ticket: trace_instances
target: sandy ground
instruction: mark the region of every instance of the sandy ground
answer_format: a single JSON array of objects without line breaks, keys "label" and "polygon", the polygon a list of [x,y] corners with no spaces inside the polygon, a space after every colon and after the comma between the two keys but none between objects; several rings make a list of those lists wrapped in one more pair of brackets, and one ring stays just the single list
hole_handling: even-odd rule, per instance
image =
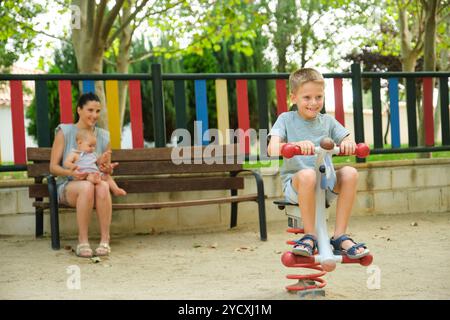
[{"label": "sandy ground", "polygon": [[[114,237],[112,243],[113,255],[96,263],[90,260],[76,257],[71,250],[52,251],[49,238],[36,240],[31,238],[7,237],[0,238],[0,299],[299,299],[298,295],[287,293],[283,286],[296,281],[285,279],[286,273],[295,273],[299,269],[285,268],[280,261],[281,254],[290,247],[284,243],[290,237],[285,231],[285,223],[276,222],[268,225],[270,239],[266,242],[259,241],[256,226],[247,226],[220,232],[184,233]],[[335,271],[327,274],[326,299],[450,299],[450,213],[436,214],[397,215],[353,218],[349,231],[356,240],[366,242],[374,255],[374,267],[369,269],[358,265],[339,265]],[[80,269],[80,289],[68,289],[67,282],[75,265]],[[378,272],[380,276],[380,289],[369,289],[367,284]],[[75,245],[75,239],[63,239],[62,246]],[[376,281],[369,282],[376,287]]]}]

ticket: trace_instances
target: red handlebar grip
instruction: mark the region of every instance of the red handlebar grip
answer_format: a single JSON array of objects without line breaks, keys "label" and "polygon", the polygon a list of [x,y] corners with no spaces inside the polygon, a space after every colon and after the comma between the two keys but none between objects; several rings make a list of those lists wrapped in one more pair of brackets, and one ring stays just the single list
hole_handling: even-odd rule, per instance
[{"label": "red handlebar grip", "polygon": [[366,158],[370,153],[370,149],[368,145],[364,143],[358,143],[356,147],[355,154],[358,158]]},{"label": "red handlebar grip", "polygon": [[293,157],[293,156],[302,154],[300,147],[296,145],[289,143],[287,143],[283,145],[280,152],[283,157],[288,159]]},{"label": "red handlebar grip", "polygon": [[[370,149],[368,145],[364,143],[358,143],[356,146],[355,153],[353,154],[359,158],[366,158],[370,153]],[[345,154],[341,152],[337,155],[344,156]]]}]

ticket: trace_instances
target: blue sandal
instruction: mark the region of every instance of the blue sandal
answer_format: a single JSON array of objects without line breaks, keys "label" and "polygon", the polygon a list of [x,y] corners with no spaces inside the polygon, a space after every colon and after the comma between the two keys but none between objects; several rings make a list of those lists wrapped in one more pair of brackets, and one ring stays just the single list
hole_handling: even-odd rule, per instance
[{"label": "blue sandal", "polygon": [[[344,254],[346,255],[351,259],[359,259],[363,257],[368,255],[370,252],[365,245],[365,243],[357,243],[352,239],[345,234],[343,235],[342,235],[336,239],[330,238],[330,242],[334,249],[334,254],[336,255],[340,255]],[[341,247],[342,242],[348,240],[349,240],[356,244],[346,250]],[[364,248],[365,250],[361,253],[356,254],[356,250],[360,248]]]},{"label": "blue sandal", "polygon": [[[314,235],[306,234],[300,239],[296,241],[292,251],[293,254],[303,256],[309,257],[313,255],[315,250],[317,247],[317,240],[315,236]],[[313,246],[312,246],[308,243],[304,241],[306,240],[310,240],[313,242]]]}]

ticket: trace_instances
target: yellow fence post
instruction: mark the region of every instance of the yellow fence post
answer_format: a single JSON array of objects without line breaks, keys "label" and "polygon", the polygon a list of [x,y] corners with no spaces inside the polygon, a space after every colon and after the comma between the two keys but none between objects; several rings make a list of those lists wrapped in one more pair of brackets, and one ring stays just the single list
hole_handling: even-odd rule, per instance
[{"label": "yellow fence post", "polygon": [[106,99],[108,120],[108,124],[110,135],[110,140],[112,149],[121,149],[121,140],[119,111],[118,80],[106,80]]},{"label": "yellow fence post", "polygon": [[221,133],[219,141],[220,144],[230,144],[229,136],[227,134],[227,129],[229,129],[229,108],[228,103],[227,84],[227,80],[219,79],[215,81],[216,89],[216,95],[217,115],[218,129]]}]

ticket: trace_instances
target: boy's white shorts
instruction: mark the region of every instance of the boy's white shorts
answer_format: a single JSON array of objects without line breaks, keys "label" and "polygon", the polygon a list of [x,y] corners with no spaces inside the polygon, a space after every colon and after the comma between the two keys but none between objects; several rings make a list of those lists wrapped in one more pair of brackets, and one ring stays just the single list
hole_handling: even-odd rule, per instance
[{"label": "boy's white shorts", "polygon": [[[285,196],[285,200],[290,203],[297,204],[298,204],[298,194],[292,185],[292,179],[289,179],[285,185],[283,191],[283,192]],[[335,200],[338,195],[339,194],[334,192],[331,190],[335,187],[333,185],[333,188],[329,189],[326,190],[326,200],[329,205]]]}]

